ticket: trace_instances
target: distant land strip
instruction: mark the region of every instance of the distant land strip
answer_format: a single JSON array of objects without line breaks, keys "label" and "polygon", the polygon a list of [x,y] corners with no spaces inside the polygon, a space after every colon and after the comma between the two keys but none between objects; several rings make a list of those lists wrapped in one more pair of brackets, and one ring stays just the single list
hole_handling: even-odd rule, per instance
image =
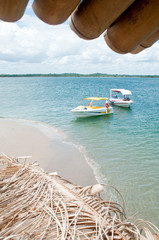
[{"label": "distant land strip", "polygon": [[101,73],[85,74],[72,73],[68,73],[54,74],[50,73],[48,74],[0,74],[0,77],[136,77],[153,78],[159,78],[159,75],[134,75],[118,74],[105,74]]}]

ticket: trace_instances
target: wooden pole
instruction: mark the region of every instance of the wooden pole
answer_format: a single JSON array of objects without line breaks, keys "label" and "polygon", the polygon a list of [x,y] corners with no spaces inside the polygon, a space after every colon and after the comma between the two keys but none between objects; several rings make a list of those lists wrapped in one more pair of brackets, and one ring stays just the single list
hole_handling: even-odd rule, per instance
[{"label": "wooden pole", "polygon": [[0,0],[0,19],[7,22],[14,22],[19,20],[23,15],[28,2],[28,0]]},{"label": "wooden pole", "polygon": [[147,48],[151,47],[158,39],[159,41],[159,30],[154,33],[148,38],[141,43],[135,50],[131,51],[132,54],[136,54],[146,49]]},{"label": "wooden pole", "polygon": [[32,7],[34,11],[38,18],[39,18],[46,23],[53,25],[60,24],[64,22],[71,14],[77,6],[80,1],[81,0],[34,0]]},{"label": "wooden pole", "polygon": [[155,32],[159,29],[159,1],[157,0],[139,0],[134,2],[127,10],[107,31],[104,37],[106,42],[111,49],[119,53],[127,53],[131,52],[146,39],[147,39]]},{"label": "wooden pole", "polygon": [[84,39],[92,39],[96,38],[102,34],[123,12],[135,1],[133,0],[128,1],[126,0],[113,0],[109,1],[105,0],[84,0],[86,1],[82,1],[71,17],[70,24],[71,29],[80,37]]}]

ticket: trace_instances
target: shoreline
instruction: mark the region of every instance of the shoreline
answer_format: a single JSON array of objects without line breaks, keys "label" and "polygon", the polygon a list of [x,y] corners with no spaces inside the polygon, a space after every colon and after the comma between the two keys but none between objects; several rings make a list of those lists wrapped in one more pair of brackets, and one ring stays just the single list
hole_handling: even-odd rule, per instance
[{"label": "shoreline", "polygon": [[70,144],[62,141],[60,135],[56,132],[51,131],[52,137],[48,136],[49,132],[47,128],[47,134],[39,128],[38,123],[32,126],[31,122],[20,121],[12,119],[8,119],[0,119],[0,152],[5,154],[11,157],[32,156],[32,158],[28,158],[26,162],[37,162],[44,171],[51,172],[56,172],[63,178],[75,184],[83,186],[91,185],[97,183],[94,175],[93,170],[88,164],[84,156],[77,148]]},{"label": "shoreline", "polygon": [[114,74],[98,73],[90,73],[86,74],[74,73],[64,73],[58,74],[54,73],[46,74],[39,73],[33,74],[30,73],[26,74],[16,74],[12,73],[14,74],[0,74],[0,78],[7,77],[95,77],[112,78],[121,78],[130,77],[145,78],[159,78],[159,75],[140,75],[118,74]]}]

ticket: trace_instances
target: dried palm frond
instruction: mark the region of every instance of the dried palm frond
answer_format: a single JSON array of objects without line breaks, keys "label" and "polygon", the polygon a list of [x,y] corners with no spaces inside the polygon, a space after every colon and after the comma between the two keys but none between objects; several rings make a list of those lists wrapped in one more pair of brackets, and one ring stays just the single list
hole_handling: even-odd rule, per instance
[{"label": "dried palm frond", "polygon": [[[136,239],[151,240],[150,235],[154,240],[157,235],[158,230],[155,226],[151,225],[151,231],[156,232],[156,236],[149,232],[145,226],[141,228],[141,222],[139,221],[135,224],[127,220],[125,216],[124,209],[118,204],[114,202],[105,201],[100,197],[99,192],[103,190],[103,185],[98,184],[93,186],[83,187],[75,185],[59,176],[55,173],[47,173],[45,172],[35,164],[22,164],[16,159],[9,158],[5,156],[0,158],[0,239],[39,239],[76,240],[80,239],[84,240],[88,239],[105,240],[113,240],[117,239],[122,240]],[[145,233],[143,235],[141,230]]]}]

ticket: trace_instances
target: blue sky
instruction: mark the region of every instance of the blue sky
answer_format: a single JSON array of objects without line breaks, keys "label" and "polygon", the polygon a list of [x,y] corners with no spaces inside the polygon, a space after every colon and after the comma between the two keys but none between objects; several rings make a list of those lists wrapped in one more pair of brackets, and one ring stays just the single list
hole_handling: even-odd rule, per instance
[{"label": "blue sky", "polygon": [[68,21],[63,24],[55,26],[51,26],[44,23],[38,18],[35,16],[31,7],[31,1],[30,1],[23,17],[17,23],[7,23],[0,20],[0,74],[12,74],[35,73],[85,73],[83,74],[102,72],[100,73],[115,74],[131,74],[154,75],[159,75],[159,41],[155,43],[152,47],[136,55],[128,54],[123,55],[113,52],[105,43],[103,35],[94,40],[85,40],[81,39],[70,29]]}]

